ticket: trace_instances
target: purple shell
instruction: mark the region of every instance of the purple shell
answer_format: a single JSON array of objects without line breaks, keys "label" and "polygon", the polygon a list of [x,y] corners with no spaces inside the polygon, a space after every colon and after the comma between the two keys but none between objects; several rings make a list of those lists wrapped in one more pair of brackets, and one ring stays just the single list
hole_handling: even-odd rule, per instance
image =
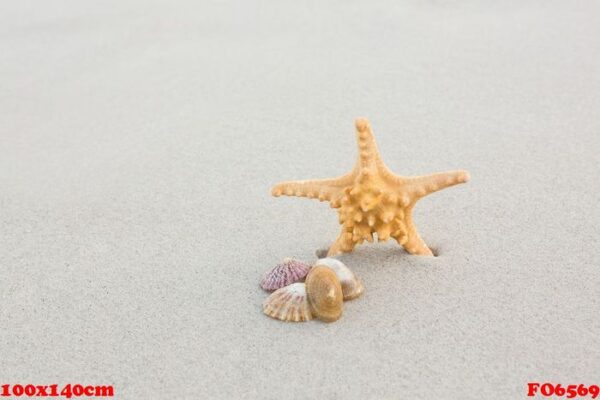
[{"label": "purple shell", "polygon": [[301,261],[295,259],[287,258],[284,260],[265,275],[261,282],[261,287],[267,291],[273,291],[304,279],[310,270],[311,266]]}]

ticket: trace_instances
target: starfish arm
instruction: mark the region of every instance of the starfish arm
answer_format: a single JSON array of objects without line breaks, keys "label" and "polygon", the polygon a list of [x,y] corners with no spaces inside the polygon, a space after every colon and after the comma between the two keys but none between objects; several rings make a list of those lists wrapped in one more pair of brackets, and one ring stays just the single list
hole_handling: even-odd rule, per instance
[{"label": "starfish arm", "polygon": [[416,177],[402,178],[404,183],[408,189],[411,197],[418,199],[440,190],[441,190],[454,185],[467,182],[470,178],[469,173],[463,170],[457,170]]},{"label": "starfish arm", "polygon": [[411,210],[406,213],[404,221],[404,225],[402,230],[393,234],[392,237],[397,240],[400,245],[402,245],[407,252],[413,255],[433,256],[432,252],[420,236],[412,220]]},{"label": "starfish arm", "polygon": [[330,201],[333,207],[339,207],[341,198],[344,194],[343,190],[352,184],[355,178],[356,173],[354,171],[339,178],[329,179],[309,180],[291,181],[279,183],[272,188],[272,195],[276,197],[283,195],[300,197],[317,198],[321,201]]},{"label": "starfish arm", "polygon": [[351,252],[354,248],[356,246],[356,242],[352,240],[352,233],[344,231],[342,231],[340,235],[332,245],[328,251],[327,256],[330,257],[346,252]]},{"label": "starfish arm", "polygon": [[360,169],[374,168],[382,164],[381,158],[368,119],[360,118],[355,121],[357,142],[359,149],[359,155],[357,165]]}]

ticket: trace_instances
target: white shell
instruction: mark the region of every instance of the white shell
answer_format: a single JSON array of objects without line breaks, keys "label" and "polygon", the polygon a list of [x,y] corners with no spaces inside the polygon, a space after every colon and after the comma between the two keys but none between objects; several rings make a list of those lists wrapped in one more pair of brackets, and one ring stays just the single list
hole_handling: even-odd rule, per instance
[{"label": "white shell", "polygon": [[307,297],[306,288],[304,283],[294,283],[285,287],[279,289],[272,293],[263,303],[263,312],[270,317],[284,321],[301,322],[313,319],[310,309]]},{"label": "white shell", "polygon": [[334,258],[322,258],[317,261],[315,265],[325,266],[333,270],[336,274],[341,284],[344,297],[344,300],[351,300],[360,296],[364,291],[364,287],[360,279],[342,262]]}]

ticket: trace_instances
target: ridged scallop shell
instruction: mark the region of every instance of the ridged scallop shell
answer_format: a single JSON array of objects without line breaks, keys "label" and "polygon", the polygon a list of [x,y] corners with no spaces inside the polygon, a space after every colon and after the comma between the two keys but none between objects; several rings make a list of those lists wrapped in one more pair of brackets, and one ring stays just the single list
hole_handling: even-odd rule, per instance
[{"label": "ridged scallop shell", "polygon": [[270,317],[284,321],[290,321],[294,322],[309,321],[313,318],[308,302],[306,288],[304,283],[295,283],[279,289],[272,293],[263,303],[263,312]]},{"label": "ridged scallop shell", "polygon": [[263,289],[267,291],[273,291],[284,287],[296,282],[298,282],[305,278],[311,266],[301,261],[290,258],[285,258],[282,263],[277,265],[264,276],[260,284]]},{"label": "ridged scallop shell", "polygon": [[310,308],[314,316],[323,321],[328,322],[332,322],[340,318],[342,314],[343,304],[343,295],[341,285],[335,273],[332,269],[324,266],[315,266],[310,271],[307,276],[305,284]]},{"label": "ridged scallop shell", "polygon": [[338,260],[333,258],[325,258],[317,260],[316,265],[320,265],[325,266],[331,269],[336,273],[341,285],[343,293],[343,299],[346,301],[354,299],[360,296],[364,291],[364,287],[361,281],[345,264]]}]

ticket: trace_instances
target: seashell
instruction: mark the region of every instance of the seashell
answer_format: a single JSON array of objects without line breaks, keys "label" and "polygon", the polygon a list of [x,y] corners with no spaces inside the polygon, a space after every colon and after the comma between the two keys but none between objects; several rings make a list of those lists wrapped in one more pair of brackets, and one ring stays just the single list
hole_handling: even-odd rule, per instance
[{"label": "seashell", "polygon": [[343,295],[341,285],[334,271],[328,267],[322,266],[315,266],[310,271],[307,276],[305,284],[310,308],[314,316],[325,322],[333,322],[341,317],[343,305]]},{"label": "seashell", "polygon": [[296,282],[303,280],[306,276],[311,267],[310,265],[298,260],[290,258],[285,258],[282,263],[277,265],[264,276],[260,284],[263,289],[267,291],[273,291],[284,287]]},{"label": "seashell", "polygon": [[294,283],[277,290],[271,294],[263,303],[263,312],[270,317],[284,321],[291,321],[296,322],[307,321],[313,319],[310,309],[307,297],[306,288],[304,283]]},{"label": "seashell", "polygon": [[364,291],[364,287],[360,279],[342,262],[334,258],[324,258],[318,260],[315,264],[330,268],[335,272],[342,288],[344,301],[352,300],[360,296]]}]

